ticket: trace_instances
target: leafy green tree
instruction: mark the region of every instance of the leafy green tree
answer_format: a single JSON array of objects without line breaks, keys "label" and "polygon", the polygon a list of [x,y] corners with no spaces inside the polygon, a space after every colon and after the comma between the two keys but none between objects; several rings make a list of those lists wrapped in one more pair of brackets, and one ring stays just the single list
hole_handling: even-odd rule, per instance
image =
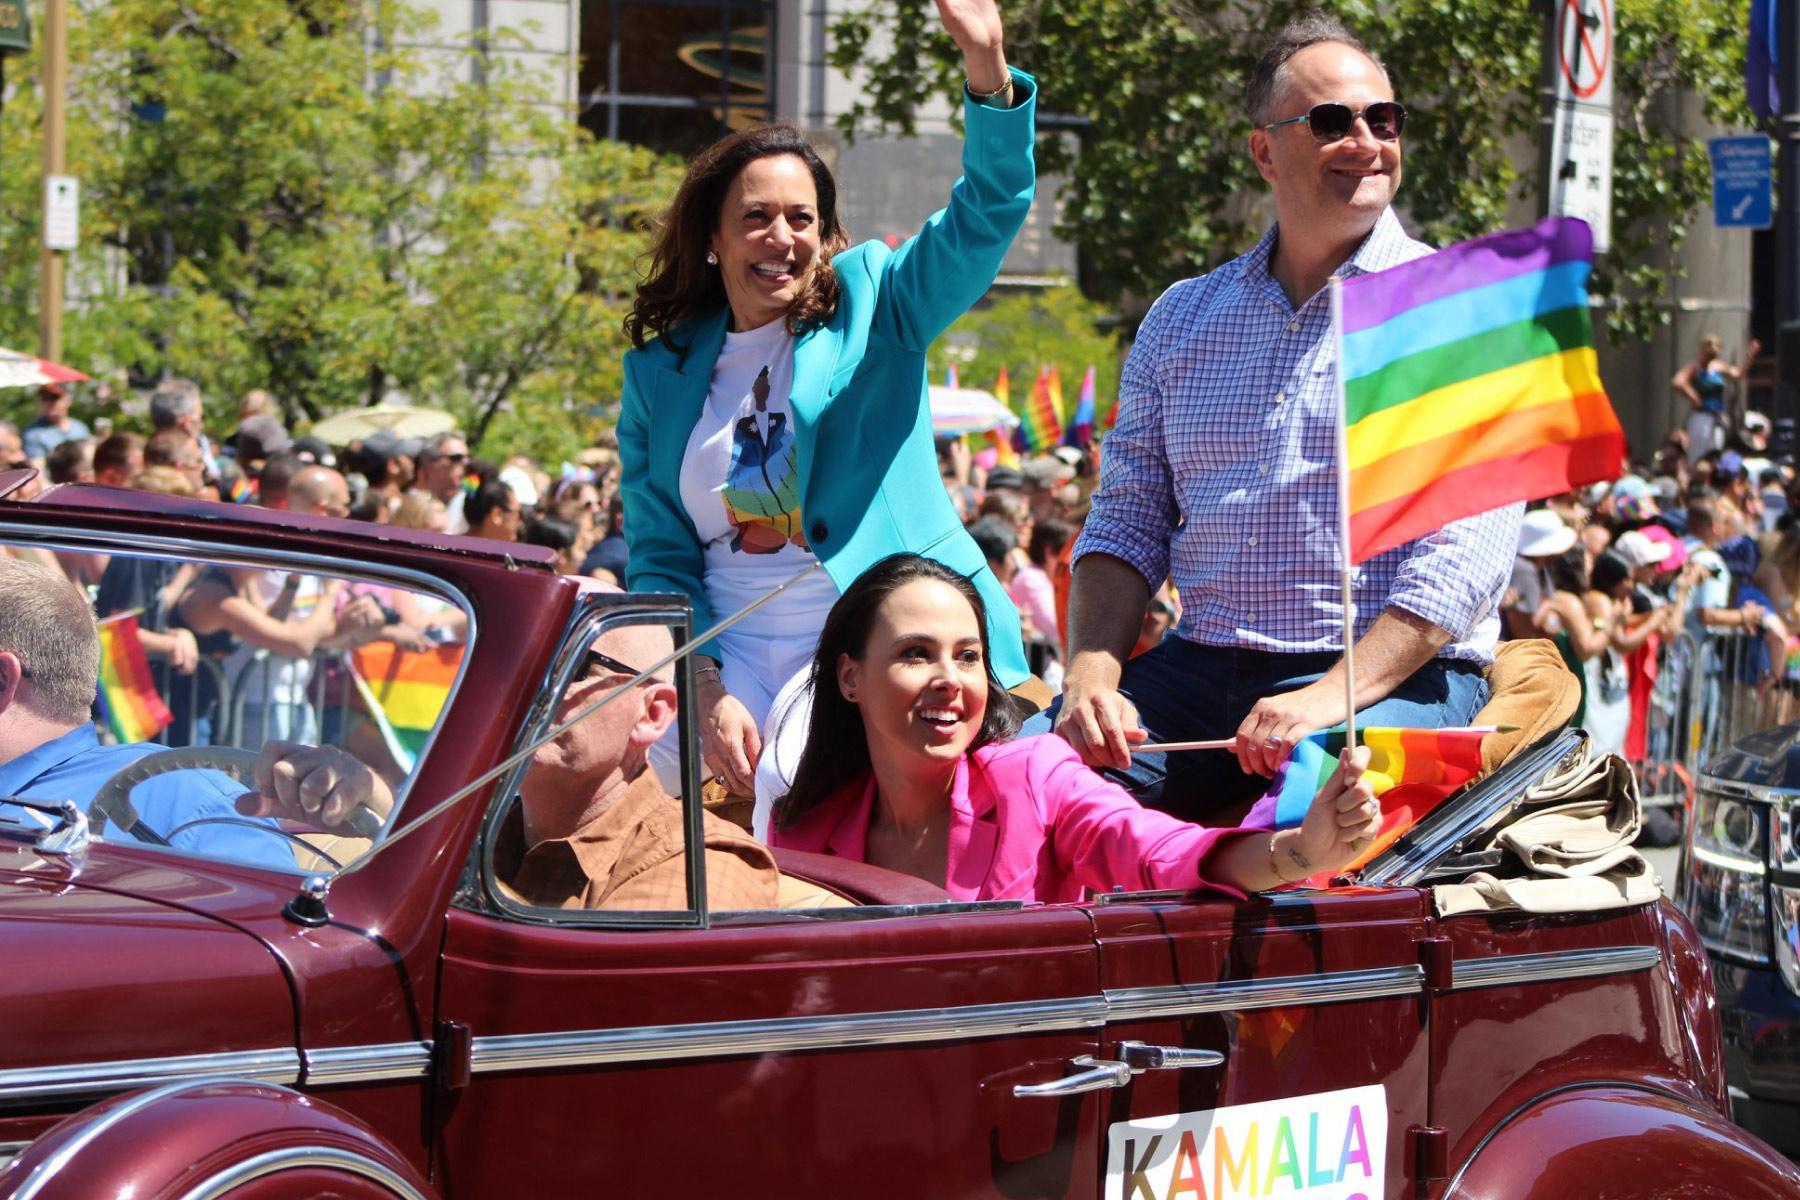
[{"label": "leafy green tree", "polygon": [[[500,54],[519,40],[502,30],[450,56],[415,50],[430,19],[400,1],[373,6],[354,0],[111,0],[72,8],[70,165],[83,181],[83,246],[71,262],[64,356],[74,364],[148,381],[165,372],[193,376],[217,401],[208,412],[229,428],[231,398],[251,387],[269,388],[294,422],[399,395],[456,412],[475,440],[498,428],[551,459],[582,445],[618,395],[622,316],[650,215],[671,192],[679,166],[633,147],[594,140]],[[0,117],[0,145],[10,166],[0,184],[0,344],[34,345],[41,105],[21,88]],[[29,57],[9,65],[15,81],[36,72]]]},{"label": "leafy green tree", "polygon": [[[1021,0],[1006,6],[1010,57],[1041,80],[1040,111],[1078,118],[1077,137],[1044,136],[1038,146],[1042,168],[1068,175],[1060,234],[1079,246],[1085,288],[1096,297],[1139,308],[1174,279],[1209,269],[1252,245],[1266,219],[1257,202],[1262,186],[1244,148],[1249,129],[1241,88],[1268,33],[1310,3],[1276,0],[1252,7],[1233,0]],[[1536,188],[1542,14],[1519,0],[1326,0],[1386,62],[1408,110],[1406,180],[1400,196],[1416,234],[1441,245],[1504,227],[1508,205]],[[1595,291],[1616,299],[1608,317],[1615,336],[1641,336],[1668,316],[1659,305],[1673,283],[1671,260],[1708,193],[1705,146],[1682,126],[1683,108],[1696,102],[1709,120],[1731,126],[1751,123],[1742,88],[1746,0],[1620,0],[1616,3],[1614,245],[1596,273]],[[859,103],[841,119],[842,130],[909,130],[927,98],[953,95],[961,82],[953,47],[934,34],[930,0],[878,0],[844,14],[833,26],[832,63],[866,80]]]}]

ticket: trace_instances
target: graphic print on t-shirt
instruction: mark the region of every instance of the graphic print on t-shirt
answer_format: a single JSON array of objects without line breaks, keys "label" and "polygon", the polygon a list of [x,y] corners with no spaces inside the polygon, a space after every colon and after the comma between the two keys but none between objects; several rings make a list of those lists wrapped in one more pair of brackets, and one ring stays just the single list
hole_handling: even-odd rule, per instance
[{"label": "graphic print on t-shirt", "polygon": [[731,462],[723,494],[728,517],[735,531],[730,544],[733,551],[751,554],[776,554],[787,542],[808,548],[802,531],[795,441],[785,412],[768,413],[769,368],[765,365],[752,386],[756,406],[734,422]]}]

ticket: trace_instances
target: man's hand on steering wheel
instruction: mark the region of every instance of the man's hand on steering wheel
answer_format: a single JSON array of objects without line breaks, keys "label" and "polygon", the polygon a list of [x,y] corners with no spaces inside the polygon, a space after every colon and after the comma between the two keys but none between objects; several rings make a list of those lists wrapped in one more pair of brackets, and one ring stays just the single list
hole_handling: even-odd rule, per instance
[{"label": "man's hand on steering wheel", "polygon": [[270,740],[263,745],[254,767],[255,790],[238,797],[238,810],[246,815],[285,818],[328,830],[343,826],[359,804],[385,820],[393,805],[393,794],[381,776],[354,756],[338,748]]}]

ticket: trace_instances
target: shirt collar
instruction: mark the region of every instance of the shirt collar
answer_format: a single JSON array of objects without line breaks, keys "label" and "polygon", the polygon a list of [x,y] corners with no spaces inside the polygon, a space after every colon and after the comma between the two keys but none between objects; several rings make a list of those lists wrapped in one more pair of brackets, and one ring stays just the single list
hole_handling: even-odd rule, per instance
[{"label": "shirt collar", "polygon": [[527,899],[536,904],[558,904],[566,897],[542,895],[547,882],[558,891],[566,888],[570,896],[579,894],[590,882],[604,888],[627,845],[628,834],[642,824],[649,811],[666,799],[654,772],[647,770],[630,783],[614,803],[567,837],[543,840],[522,852],[522,815],[516,832],[496,846],[496,872],[517,862],[512,877],[522,882],[528,879],[539,885]]},{"label": "shirt collar", "polygon": [[61,764],[96,747],[98,739],[92,723],[84,723],[67,733],[44,743],[0,766],[0,796],[20,796],[32,782]]},{"label": "shirt collar", "polygon": [[[1411,242],[1391,207],[1384,208],[1375,225],[1346,262],[1334,272],[1334,276],[1342,278],[1377,272],[1409,260]],[[1280,286],[1270,272],[1270,262],[1279,238],[1279,225],[1272,225],[1253,248],[1240,259],[1239,279],[1248,286],[1274,288],[1280,295]]]}]

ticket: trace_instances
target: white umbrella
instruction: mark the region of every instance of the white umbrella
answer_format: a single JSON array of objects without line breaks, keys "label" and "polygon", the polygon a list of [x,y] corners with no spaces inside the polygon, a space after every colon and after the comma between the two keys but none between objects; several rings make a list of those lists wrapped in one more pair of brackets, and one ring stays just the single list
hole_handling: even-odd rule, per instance
[{"label": "white umbrella", "polygon": [[385,432],[396,438],[427,438],[456,429],[458,423],[453,415],[443,410],[395,404],[380,404],[373,406],[343,411],[316,423],[309,432],[332,445],[341,446]]},{"label": "white umbrella", "polygon": [[40,387],[47,384],[86,381],[88,376],[71,368],[20,352],[0,348],[0,388]]},{"label": "white umbrella", "polygon": [[934,434],[942,438],[1016,427],[1021,420],[990,392],[980,389],[931,385],[929,389],[929,400]]}]

